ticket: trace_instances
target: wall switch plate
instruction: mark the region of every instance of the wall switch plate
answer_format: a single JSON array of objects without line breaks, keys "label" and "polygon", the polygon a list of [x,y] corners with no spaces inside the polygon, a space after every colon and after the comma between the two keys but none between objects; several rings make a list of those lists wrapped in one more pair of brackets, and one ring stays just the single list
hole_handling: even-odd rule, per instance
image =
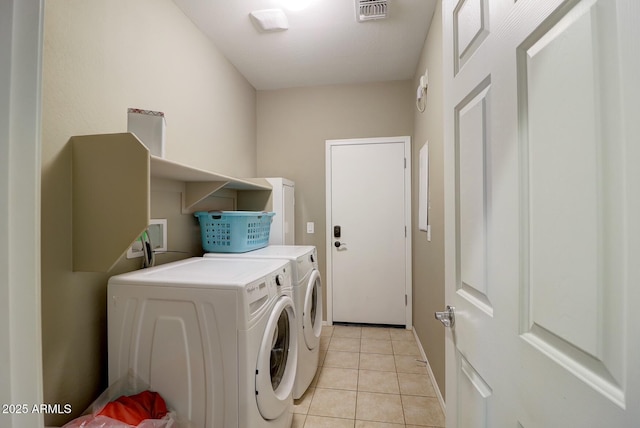
[{"label": "wall switch plate", "polygon": [[[148,228],[149,238],[154,252],[160,252],[167,251],[167,219],[151,219]],[[128,250],[126,255],[127,259],[143,257],[144,254],[142,248],[142,241],[139,237]]]},{"label": "wall switch plate", "polygon": [[314,231],[315,227],[314,222],[307,222],[307,233],[310,234],[314,234]]}]

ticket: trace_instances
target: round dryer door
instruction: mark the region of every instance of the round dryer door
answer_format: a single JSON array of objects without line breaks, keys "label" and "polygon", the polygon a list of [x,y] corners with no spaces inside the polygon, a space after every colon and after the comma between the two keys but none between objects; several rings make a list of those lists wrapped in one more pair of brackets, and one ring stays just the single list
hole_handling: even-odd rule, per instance
[{"label": "round dryer door", "polygon": [[283,296],[278,299],[268,321],[258,355],[256,375],[256,398],[259,410],[263,418],[268,420],[277,418],[285,411],[290,411],[291,397],[295,376],[297,360],[297,339],[293,301],[288,296]]},{"label": "round dryer door", "polygon": [[307,286],[304,303],[303,320],[303,327],[306,346],[311,350],[319,346],[320,338],[322,327],[322,293],[321,278],[318,270],[314,269],[311,274]]}]

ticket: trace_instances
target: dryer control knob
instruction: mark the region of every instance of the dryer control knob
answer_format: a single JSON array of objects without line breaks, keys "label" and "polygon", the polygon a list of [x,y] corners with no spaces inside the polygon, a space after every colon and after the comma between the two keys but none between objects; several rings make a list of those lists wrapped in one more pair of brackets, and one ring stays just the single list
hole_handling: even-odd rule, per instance
[{"label": "dryer control knob", "polygon": [[284,277],[282,275],[278,274],[277,276],[276,274],[275,281],[277,286],[282,286],[284,282]]}]

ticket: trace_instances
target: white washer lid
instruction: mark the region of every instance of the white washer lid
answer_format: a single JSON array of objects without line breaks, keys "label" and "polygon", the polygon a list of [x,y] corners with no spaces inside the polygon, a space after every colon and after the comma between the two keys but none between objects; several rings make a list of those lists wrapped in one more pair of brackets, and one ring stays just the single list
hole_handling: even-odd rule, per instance
[{"label": "white washer lid", "polygon": [[243,287],[252,282],[260,279],[286,266],[288,262],[284,260],[258,259],[218,259],[197,257],[185,260],[114,276],[109,279],[109,284],[126,284],[171,286],[232,287]]}]

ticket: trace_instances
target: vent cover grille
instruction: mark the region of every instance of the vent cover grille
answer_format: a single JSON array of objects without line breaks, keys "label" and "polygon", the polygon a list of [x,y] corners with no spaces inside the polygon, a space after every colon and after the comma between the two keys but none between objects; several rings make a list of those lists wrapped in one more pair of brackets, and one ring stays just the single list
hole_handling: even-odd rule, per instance
[{"label": "vent cover grille", "polygon": [[387,0],[355,0],[356,6],[356,12],[357,20],[361,22],[369,20],[382,19],[386,18],[388,9],[387,4]]}]

